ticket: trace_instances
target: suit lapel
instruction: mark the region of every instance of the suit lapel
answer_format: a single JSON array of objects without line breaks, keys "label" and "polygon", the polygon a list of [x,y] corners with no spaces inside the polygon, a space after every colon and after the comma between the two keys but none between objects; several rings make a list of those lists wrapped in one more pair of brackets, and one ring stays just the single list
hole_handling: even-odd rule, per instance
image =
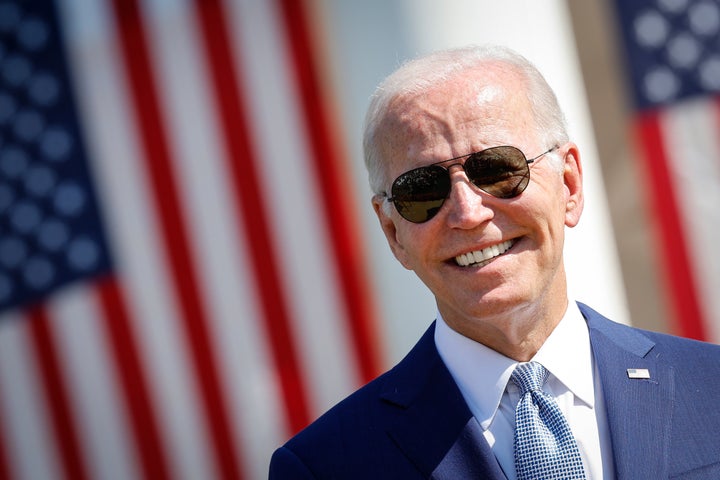
[{"label": "suit lapel", "polygon": [[[609,321],[584,305],[579,305],[588,322],[593,352],[600,376],[604,396],[616,470],[617,478],[667,478],[666,453],[669,447],[674,384],[673,369],[659,361],[652,353],[654,343],[640,332]],[[628,369],[644,369],[648,371],[649,378],[629,378]]]},{"label": "suit lapel", "polygon": [[495,456],[484,437],[479,423],[472,416],[456,441],[433,472],[431,479],[436,480],[452,480],[460,478],[477,479],[500,479],[507,480]]},{"label": "suit lapel", "polygon": [[440,479],[505,478],[489,446],[483,437],[480,428],[466,404],[452,377],[439,356],[434,343],[434,325],[425,334],[408,356],[388,376],[383,390],[382,399],[393,407],[401,409],[396,421],[388,428],[388,433],[403,453],[426,478]]}]

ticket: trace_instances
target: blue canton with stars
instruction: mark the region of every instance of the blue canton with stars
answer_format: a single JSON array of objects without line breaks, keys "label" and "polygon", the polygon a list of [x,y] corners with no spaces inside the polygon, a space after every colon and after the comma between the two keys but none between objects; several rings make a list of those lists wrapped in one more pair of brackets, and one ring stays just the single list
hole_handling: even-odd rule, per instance
[{"label": "blue canton with stars", "polygon": [[636,107],[641,110],[664,106],[682,99],[720,93],[720,0],[616,0],[616,9],[622,29],[624,44],[623,50],[632,79],[632,85]]},{"label": "blue canton with stars", "polygon": [[75,110],[56,13],[50,0],[0,1],[0,311],[41,300],[51,292],[69,283],[101,274],[109,271],[109,260]]}]

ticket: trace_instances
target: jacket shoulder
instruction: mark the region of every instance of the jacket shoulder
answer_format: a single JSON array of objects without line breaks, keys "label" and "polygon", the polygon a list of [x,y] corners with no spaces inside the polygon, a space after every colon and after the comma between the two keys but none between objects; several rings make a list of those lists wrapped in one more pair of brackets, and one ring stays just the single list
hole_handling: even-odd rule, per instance
[{"label": "jacket shoulder", "polygon": [[589,328],[597,334],[601,335],[625,349],[641,356],[652,355],[662,357],[675,367],[695,367],[699,362],[705,366],[720,370],[720,345],[653,331],[638,328],[614,322],[586,305],[578,303],[580,309],[587,321]]},{"label": "jacket shoulder", "polygon": [[[409,462],[399,462],[397,457],[400,453],[386,429],[394,423],[406,406],[403,397],[409,396],[423,376],[422,372],[439,357],[434,349],[433,330],[432,326],[406,357],[393,368],[360,388],[339,402],[276,450],[271,461],[271,478],[413,478],[417,473]],[[286,472],[282,475],[273,477],[273,472]],[[288,475],[289,469],[297,474]]]}]

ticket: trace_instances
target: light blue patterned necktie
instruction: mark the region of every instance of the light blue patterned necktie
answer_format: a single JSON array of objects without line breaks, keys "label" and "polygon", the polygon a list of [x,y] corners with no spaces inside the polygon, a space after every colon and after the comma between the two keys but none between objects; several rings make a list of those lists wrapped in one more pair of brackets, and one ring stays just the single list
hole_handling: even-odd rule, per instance
[{"label": "light blue patterned necktie", "polygon": [[521,398],[516,409],[516,425],[514,445],[515,466],[518,480],[559,479],[585,479],[585,473],[578,447],[567,422],[553,397],[541,390],[549,372],[538,362],[520,363],[512,373],[511,380],[521,389]]}]

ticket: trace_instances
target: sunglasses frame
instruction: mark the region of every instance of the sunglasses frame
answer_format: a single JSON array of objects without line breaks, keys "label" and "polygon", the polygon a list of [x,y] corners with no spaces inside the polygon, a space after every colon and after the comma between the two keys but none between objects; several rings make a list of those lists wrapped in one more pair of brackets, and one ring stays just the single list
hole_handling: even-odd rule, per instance
[{"label": "sunglasses frame", "polygon": [[[500,145],[492,147],[436,162],[413,169],[407,171],[398,176],[391,184],[391,191],[399,179],[411,172],[426,169],[430,167],[439,167],[448,172],[448,178],[450,168],[459,165],[467,173],[465,166],[467,162],[458,162],[445,166],[444,164],[465,158],[472,157],[494,149],[503,148],[511,148],[521,153],[527,165],[527,181],[519,183],[511,195],[502,196],[496,195],[477,185],[468,177],[469,182],[485,193],[494,197],[503,199],[514,198],[523,193],[529,183],[531,166],[535,161],[561,147],[556,145],[536,156],[528,159],[524,152],[520,149],[511,145]],[[449,196],[452,190],[451,186],[441,203],[433,213],[429,213],[426,219],[420,220],[414,220],[405,216],[396,202],[399,201],[396,197],[391,197],[384,193],[387,201],[392,202],[401,217],[412,223],[424,223],[434,218]]]}]

